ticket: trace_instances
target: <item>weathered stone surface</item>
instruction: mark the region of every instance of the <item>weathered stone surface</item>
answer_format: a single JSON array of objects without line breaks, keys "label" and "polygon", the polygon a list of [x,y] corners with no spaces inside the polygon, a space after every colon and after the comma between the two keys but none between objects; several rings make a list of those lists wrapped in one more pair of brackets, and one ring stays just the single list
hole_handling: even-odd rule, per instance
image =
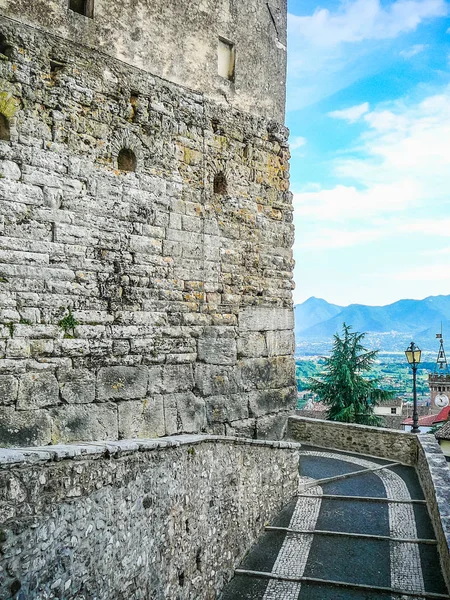
[{"label": "weathered stone surface", "polygon": [[51,440],[52,421],[47,411],[43,410],[34,410],[29,412],[15,411],[13,407],[0,408],[0,444],[2,447],[13,446],[32,446],[49,444]]},{"label": "weathered stone surface", "polygon": [[242,384],[245,390],[259,389],[264,390],[274,387],[278,388],[296,386],[295,373],[295,365],[290,357],[277,357],[275,358],[247,359],[241,362],[241,378]]},{"label": "weathered stone surface", "polygon": [[53,406],[60,403],[59,394],[59,386],[56,378],[52,373],[44,372],[42,373],[28,373],[21,376],[20,380],[18,393],[17,408],[21,410],[32,410],[48,406]]},{"label": "weathered stone surface", "polygon": [[98,374],[97,383],[98,396],[99,400],[114,398],[129,399],[145,397],[147,392],[148,372],[147,367],[109,367],[100,369]]},{"label": "weathered stone surface", "polygon": [[236,364],[237,360],[237,349],[236,340],[231,338],[224,338],[202,337],[198,343],[198,359],[206,363],[220,365],[229,365]]},{"label": "weathered stone surface", "polygon": [[259,439],[266,439],[271,440],[282,439],[285,433],[287,425],[287,419],[291,413],[289,412],[271,415],[267,415],[260,417],[256,420],[256,437]]},{"label": "weathered stone surface", "polygon": [[201,364],[195,366],[195,379],[196,385],[202,395],[209,396],[236,393],[241,391],[240,375],[237,369],[231,367]]},{"label": "weathered stone surface", "polygon": [[[274,413],[281,411],[292,410],[295,406],[297,402],[297,387],[289,387],[275,390],[265,390],[255,391],[248,393],[249,405],[249,412],[251,417],[260,417],[265,414]],[[286,415],[282,418],[286,419]],[[272,439],[280,439],[276,437]]]},{"label": "weathered stone surface", "polygon": [[50,412],[53,421],[52,430],[52,443],[64,443],[78,441],[92,441],[114,439],[118,439],[118,426],[117,405],[109,402],[108,403],[94,404],[70,405],[53,409]]},{"label": "weathered stone surface", "polygon": [[168,365],[164,367],[162,382],[162,392],[166,394],[170,394],[175,392],[188,391],[192,390],[194,386],[193,366],[190,364],[181,364],[179,365]]},{"label": "weathered stone surface", "polygon": [[119,431],[119,438],[125,439],[146,437],[151,438],[165,435],[164,403],[162,395],[156,395],[145,399],[137,401],[128,401],[119,403],[118,407]]},{"label": "weathered stone surface", "polygon": [[293,330],[286,330],[282,331],[268,331],[266,334],[268,356],[272,357],[286,355],[291,356],[295,350],[295,339]]},{"label": "weathered stone surface", "polygon": [[246,332],[237,339],[237,351],[239,357],[262,357],[267,356],[267,347],[265,335],[259,332]]},{"label": "weathered stone surface", "polygon": [[191,433],[204,431],[206,426],[206,412],[205,401],[190,392],[181,393],[164,396],[164,409],[166,429],[166,435],[171,435],[177,433]]},{"label": "weathered stone surface", "polygon": [[232,436],[243,437],[248,439],[252,439],[256,438],[257,433],[256,426],[256,419],[252,418],[250,419],[246,419],[230,423],[225,425],[226,431],[226,436]]},{"label": "weathered stone surface", "polygon": [[[16,580],[21,582],[21,595],[26,599],[59,597],[65,600],[109,600],[123,598],[130,600],[147,600],[150,594],[155,599],[203,600],[219,597],[221,589],[269,520],[294,496],[298,488],[298,449],[262,442],[236,444],[233,440],[209,440],[199,436],[179,436],[168,440],[144,440],[48,447],[20,456],[0,456],[0,515],[2,576],[0,580],[0,598],[11,598],[10,587]],[[182,573],[184,586],[179,585]]]},{"label": "weathered stone surface", "polygon": [[58,378],[62,399],[69,404],[84,404],[94,402],[95,398],[95,377],[93,373],[87,369],[60,369],[58,373]]},{"label": "weathered stone surface", "polygon": [[0,377],[0,405],[4,405],[3,406],[15,404],[17,398],[18,390],[18,379],[11,375],[4,375]]},{"label": "weathered stone surface", "polygon": [[283,309],[277,308],[252,306],[242,310],[239,314],[239,326],[242,331],[268,331],[293,329],[294,325],[294,318],[292,309]]},{"label": "weathered stone surface", "polygon": [[[229,97],[229,83],[214,79],[214,93],[201,94],[158,77],[145,71],[150,64],[139,55],[150,47],[124,33],[133,50],[122,43],[120,62],[104,53],[92,59],[93,38],[109,38],[100,9],[92,21],[62,7],[12,0],[4,11],[42,26],[50,14],[52,26],[44,32],[1,17],[1,32],[8,50],[0,64],[0,87],[17,99],[17,110],[11,122],[11,141],[0,140],[0,161],[0,335],[0,374],[23,377],[17,397],[13,386],[6,402],[25,412],[64,403],[92,428],[86,407],[108,401],[116,403],[124,431],[147,432],[150,418],[145,410],[137,410],[126,424],[124,400],[143,402],[163,395],[165,414],[164,431],[224,430],[224,424],[248,419],[248,398],[242,391],[286,388],[294,363],[287,331],[292,327],[292,197],[289,193],[288,132],[283,126],[263,117],[268,106],[280,102],[267,92],[267,85],[280,89],[279,79],[263,82],[264,96],[257,101],[245,90],[241,72],[238,89]],[[201,34],[211,64],[196,84],[217,71],[217,22],[236,23],[241,52],[249,35],[253,41],[250,49],[260,61],[270,39],[256,34],[248,25],[262,19],[271,40],[269,72],[284,72],[275,67],[272,43],[276,35],[266,5],[256,6],[254,0],[225,12],[212,5],[190,17],[202,20]],[[162,17],[157,8],[146,5],[143,14],[153,16],[147,24],[137,27],[145,38]],[[123,170],[118,159],[124,147],[135,154],[136,171]],[[150,44],[164,45],[164,64],[174,39],[166,43],[160,31]],[[170,16],[190,9],[176,1],[171,4]],[[176,36],[176,56],[185,58],[180,36]],[[121,7],[123,24],[137,12]],[[213,181],[223,171],[226,194]],[[131,69],[122,60],[127,58],[145,69]],[[252,75],[245,85],[261,89]],[[269,354],[271,363],[251,363]],[[159,58],[152,52],[152,68],[158,69]],[[74,35],[87,47],[63,38]],[[219,395],[230,399],[227,405],[216,400]],[[49,33],[62,27],[62,38]],[[114,434],[108,420],[104,428]],[[200,412],[194,419],[192,405]]]},{"label": "weathered stone surface", "polygon": [[211,396],[206,399],[206,404],[207,420],[208,424],[215,424],[236,421],[242,419],[247,419],[249,415],[248,402],[250,394],[233,394],[225,396]]}]

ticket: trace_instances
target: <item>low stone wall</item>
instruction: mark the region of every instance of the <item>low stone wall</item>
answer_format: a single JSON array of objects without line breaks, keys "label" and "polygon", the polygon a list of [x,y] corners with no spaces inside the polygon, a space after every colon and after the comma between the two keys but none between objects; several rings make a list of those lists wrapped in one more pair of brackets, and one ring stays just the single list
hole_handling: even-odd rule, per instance
[{"label": "low stone wall", "polygon": [[438,542],[438,546],[442,564],[442,568],[447,586],[450,590],[450,469],[436,439],[431,435],[421,435],[417,437],[418,443],[418,454],[417,469],[427,501],[429,513],[432,520]]},{"label": "low stone wall", "polygon": [[304,442],[312,445],[343,450],[390,459],[410,465],[415,465],[417,458],[417,444],[415,435],[397,430],[373,427],[292,416],[288,420],[287,439]]},{"label": "low stone wall", "polygon": [[0,450],[0,576],[0,598],[82,600],[124,598],[128,600],[207,599],[215,597],[262,530],[265,523],[296,493],[298,485],[298,445],[284,442],[269,442],[212,436],[182,436],[155,440],[140,440],[48,447],[26,450]]}]

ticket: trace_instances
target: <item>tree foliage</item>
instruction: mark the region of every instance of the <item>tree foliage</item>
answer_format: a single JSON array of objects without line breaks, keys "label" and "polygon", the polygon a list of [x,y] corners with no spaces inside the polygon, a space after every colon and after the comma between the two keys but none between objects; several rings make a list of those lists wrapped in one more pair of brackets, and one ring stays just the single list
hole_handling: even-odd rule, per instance
[{"label": "tree foliage", "polygon": [[352,328],[344,323],[341,336],[335,333],[332,351],[330,357],[325,358],[325,369],[319,378],[309,378],[309,387],[328,408],[327,415],[328,420],[369,425],[381,425],[382,421],[374,412],[374,407],[381,403],[393,398],[394,392],[379,389],[380,378],[369,379],[363,375],[370,372],[379,351],[375,350],[370,351],[362,345],[366,333],[352,332]]}]

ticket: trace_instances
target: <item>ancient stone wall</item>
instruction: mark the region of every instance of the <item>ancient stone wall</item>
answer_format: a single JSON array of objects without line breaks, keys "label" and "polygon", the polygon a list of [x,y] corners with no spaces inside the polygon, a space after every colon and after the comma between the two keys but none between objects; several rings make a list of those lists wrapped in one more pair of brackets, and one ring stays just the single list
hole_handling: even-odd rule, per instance
[{"label": "ancient stone wall", "polygon": [[0,598],[47,600],[111,600],[118,597],[130,600],[205,599],[215,598],[239,562],[262,531],[265,524],[296,494],[298,487],[298,452],[295,444],[180,436],[171,439],[50,447],[27,451],[5,450],[0,453]]},{"label": "ancient stone wall", "polygon": [[[43,29],[76,43],[95,49],[168,80],[205,94],[209,98],[224,105],[284,122],[286,67],[287,0],[245,0],[198,0],[192,3],[181,0],[134,0],[130,2],[115,0],[87,0],[89,18],[68,7],[81,8],[84,0],[0,0],[0,13]],[[230,49],[233,63],[231,72],[220,74],[219,55],[221,44]]]},{"label": "ancient stone wall", "polygon": [[0,120],[0,192],[0,444],[22,446],[64,441],[149,437],[201,431],[273,438],[281,436],[286,415],[296,403],[292,300],[292,203],[289,185],[287,130],[274,122],[215,104],[205,97],[83,47],[3,18],[0,22],[0,112],[9,116]]}]

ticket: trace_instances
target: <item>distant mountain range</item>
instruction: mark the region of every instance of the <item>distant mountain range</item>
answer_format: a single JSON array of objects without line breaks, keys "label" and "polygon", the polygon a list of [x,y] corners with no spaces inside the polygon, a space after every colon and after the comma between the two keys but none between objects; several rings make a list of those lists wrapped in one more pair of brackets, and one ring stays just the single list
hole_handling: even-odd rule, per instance
[{"label": "distant mountain range", "polygon": [[437,350],[435,334],[440,332],[442,322],[444,337],[450,337],[450,295],[428,297],[422,300],[401,300],[386,306],[369,306],[358,304],[354,304],[344,307],[329,303],[322,299],[311,297],[303,303],[295,306],[295,330],[297,342],[314,342],[329,341],[335,333],[341,331],[343,322],[352,326],[354,330],[368,333],[368,339],[376,339],[381,350],[380,341],[386,346],[386,350],[394,350],[403,348],[405,341],[413,339],[425,350]]}]

